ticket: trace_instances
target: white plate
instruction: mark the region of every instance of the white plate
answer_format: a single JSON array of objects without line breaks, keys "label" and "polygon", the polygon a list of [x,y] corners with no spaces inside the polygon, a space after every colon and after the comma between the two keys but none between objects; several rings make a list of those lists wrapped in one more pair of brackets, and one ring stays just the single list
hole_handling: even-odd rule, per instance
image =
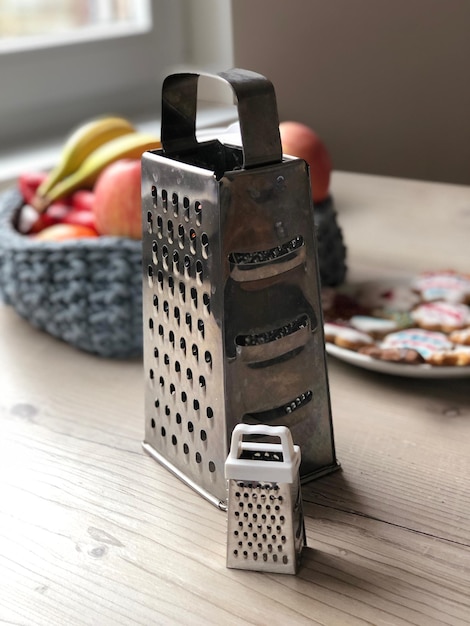
[{"label": "white plate", "polygon": [[345,362],[362,368],[374,371],[394,375],[419,378],[457,378],[470,377],[470,366],[432,366],[428,364],[412,365],[400,363],[394,363],[373,358],[344,348],[339,347],[334,344],[326,343],[326,352],[331,355]]}]

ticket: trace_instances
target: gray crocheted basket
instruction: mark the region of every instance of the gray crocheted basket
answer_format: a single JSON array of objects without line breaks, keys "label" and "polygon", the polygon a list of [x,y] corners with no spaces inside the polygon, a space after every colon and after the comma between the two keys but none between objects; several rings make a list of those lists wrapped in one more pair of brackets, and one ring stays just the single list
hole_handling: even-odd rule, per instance
[{"label": "gray crocheted basket", "polygon": [[114,358],[127,358],[140,355],[142,351],[142,276],[141,272],[142,242],[125,238],[111,237],[101,237],[94,239],[81,239],[59,242],[41,242],[19,234],[14,225],[23,200],[15,188],[0,194],[0,296],[34,326],[80,349],[103,357]]}]

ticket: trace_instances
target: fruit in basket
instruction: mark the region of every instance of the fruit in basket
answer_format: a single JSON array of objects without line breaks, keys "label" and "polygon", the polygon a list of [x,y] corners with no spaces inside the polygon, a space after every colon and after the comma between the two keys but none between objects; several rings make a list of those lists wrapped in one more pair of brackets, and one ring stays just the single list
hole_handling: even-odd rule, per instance
[{"label": "fruit in basket", "polygon": [[18,179],[18,188],[21,194],[23,199],[26,204],[30,204],[33,200],[36,194],[37,190],[40,185],[47,177],[47,173],[43,172],[25,172],[20,175]]},{"label": "fruit in basket", "polygon": [[141,204],[141,159],[121,159],[111,164],[101,173],[94,187],[94,211],[96,222],[96,227],[100,235],[125,236],[134,239],[140,239],[142,235]]},{"label": "fruit in basket", "polygon": [[117,116],[106,116],[88,121],[73,131],[66,141],[62,149],[58,164],[53,168],[39,187],[37,191],[39,197],[45,197],[58,182],[75,172],[89,155],[100,146],[116,137],[135,132],[135,128],[127,119]]},{"label": "fruit in basket", "polygon": [[38,211],[42,212],[54,201],[66,197],[79,189],[91,189],[104,169],[114,162],[121,159],[139,159],[144,152],[161,146],[160,140],[153,135],[147,133],[135,132],[113,139],[100,146],[88,156],[72,174],[61,180],[49,190],[46,196],[42,197],[37,196],[32,204]]},{"label": "fruit in basket", "polygon": [[62,241],[83,238],[94,238],[99,236],[95,229],[88,226],[73,224],[60,223],[45,228],[34,236],[34,239],[40,241]]},{"label": "fruit in basket", "polygon": [[36,211],[34,211],[35,217],[36,218],[32,223],[28,230],[27,229],[28,234],[36,234],[48,227],[62,222],[70,211],[71,209],[67,203],[58,201],[49,206],[47,212],[38,215]]},{"label": "fruit in basket", "polygon": [[93,191],[87,190],[79,190],[74,192],[70,198],[70,203],[73,209],[82,210],[92,211],[94,202],[94,195]]},{"label": "fruit in basket", "polygon": [[329,153],[325,145],[315,131],[306,125],[295,121],[283,121],[279,125],[283,153],[303,159],[307,162],[310,168],[310,176],[313,200],[316,203],[322,202],[328,197],[332,165]]}]

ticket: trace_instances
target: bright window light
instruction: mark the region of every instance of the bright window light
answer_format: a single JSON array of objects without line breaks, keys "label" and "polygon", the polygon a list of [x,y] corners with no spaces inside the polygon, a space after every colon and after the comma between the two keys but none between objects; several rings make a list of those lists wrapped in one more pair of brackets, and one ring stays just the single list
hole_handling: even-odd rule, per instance
[{"label": "bright window light", "polygon": [[79,42],[85,40],[131,35],[150,30],[152,24],[150,0],[86,0],[79,2],[75,0],[8,0],[0,0],[0,52],[11,52],[20,50]]}]

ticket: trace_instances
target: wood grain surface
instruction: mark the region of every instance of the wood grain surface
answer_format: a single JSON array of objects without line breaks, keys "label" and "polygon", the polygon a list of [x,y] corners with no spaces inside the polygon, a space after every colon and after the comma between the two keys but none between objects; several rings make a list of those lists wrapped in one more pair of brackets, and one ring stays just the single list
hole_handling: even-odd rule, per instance
[{"label": "wood grain surface", "polygon": [[[29,625],[231,624],[416,625],[470,625],[470,380],[420,380],[367,372],[329,357],[329,373],[337,455],[343,469],[303,487],[304,508],[308,543],[297,577],[226,569],[226,514],[216,509],[143,453],[143,375],[141,361],[111,361],[90,356],[35,330],[9,307],[2,306],[0,318],[0,624]],[[469,256],[464,247],[470,221],[470,188],[336,173],[333,180],[337,208],[350,256],[350,277],[389,276],[436,265],[469,270]],[[369,232],[383,230],[382,244]],[[402,220],[409,212],[413,235]]]}]

